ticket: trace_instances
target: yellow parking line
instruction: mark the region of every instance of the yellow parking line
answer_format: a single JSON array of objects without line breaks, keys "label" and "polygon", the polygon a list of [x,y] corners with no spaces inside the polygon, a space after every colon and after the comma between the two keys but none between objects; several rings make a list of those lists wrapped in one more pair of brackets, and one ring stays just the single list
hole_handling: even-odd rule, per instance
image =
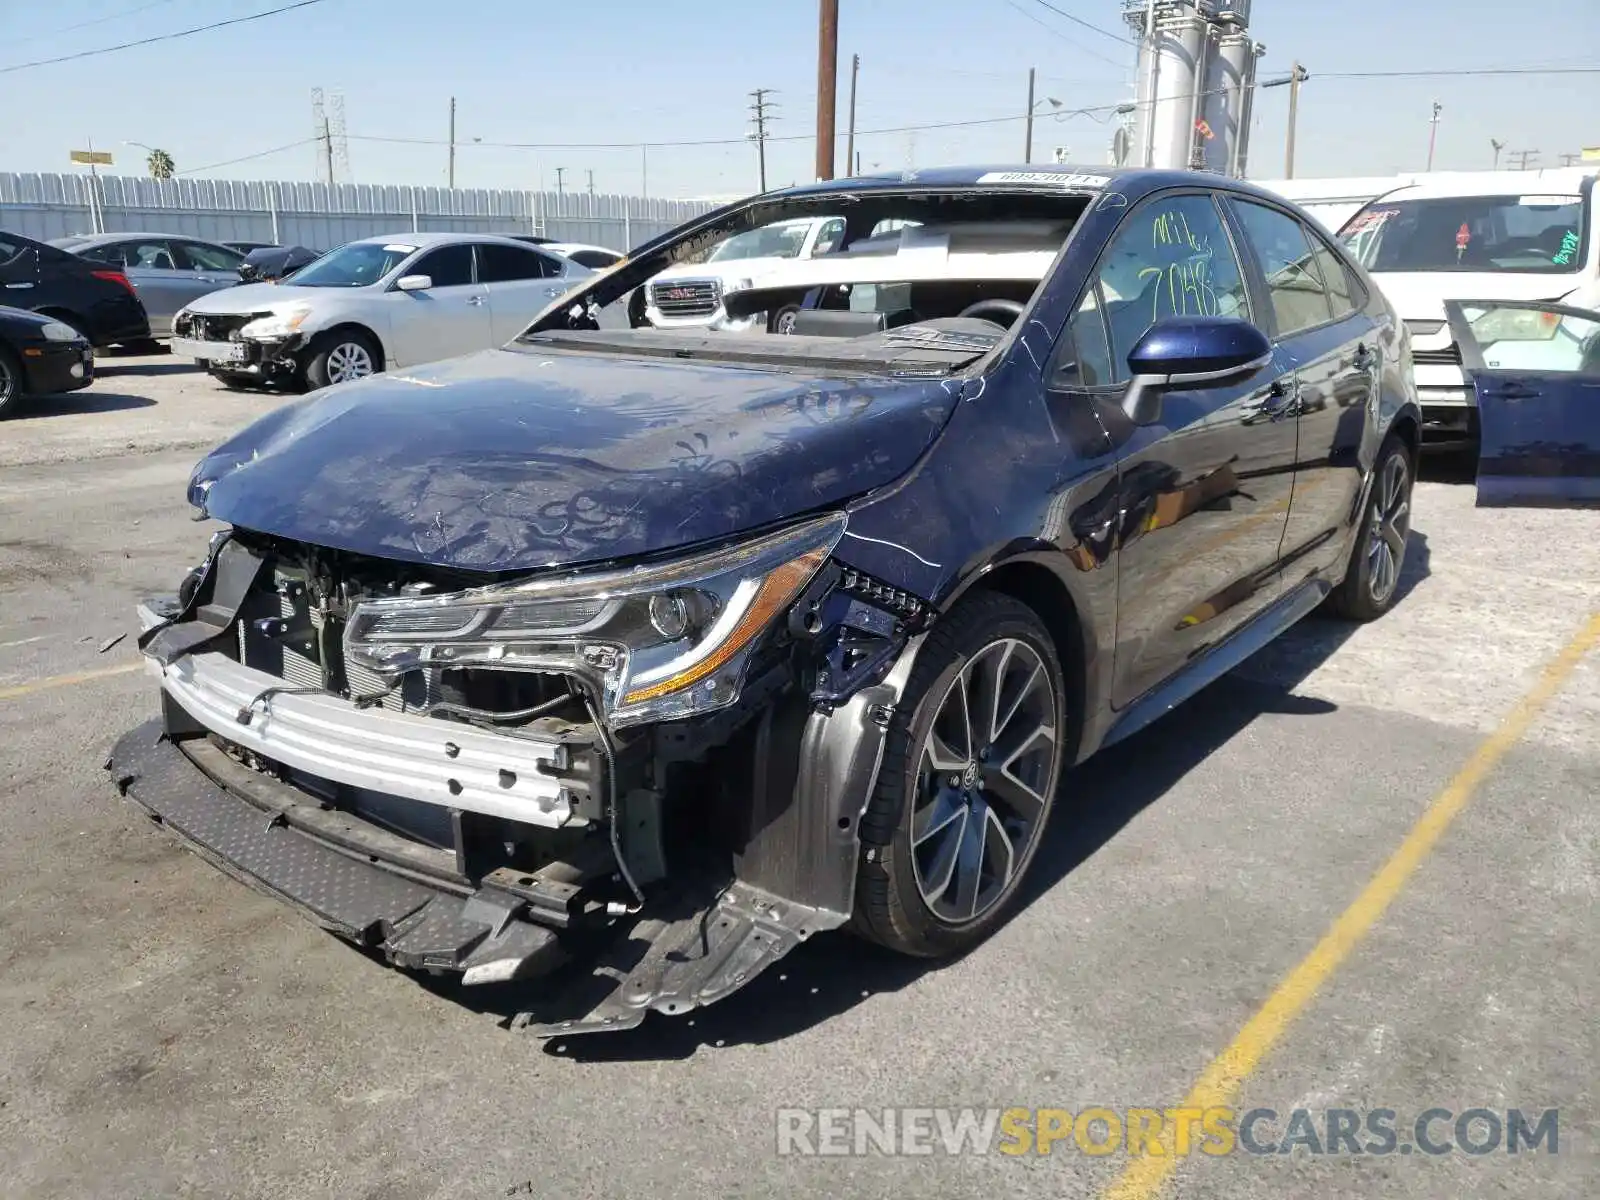
[{"label": "yellow parking line", "polygon": [[[1585,656],[1600,640],[1600,613],[1596,613],[1543,671],[1537,681],[1429,806],[1382,868],[1306,957],[1295,966],[1222,1052],[1205,1069],[1182,1104],[1201,1110],[1232,1105],[1244,1080],[1252,1073],[1323,984],[1380,918],[1495,765],[1515,745]],[[1105,1200],[1152,1200],[1176,1171],[1177,1156],[1170,1154],[1135,1157],[1104,1194]]]},{"label": "yellow parking line", "polygon": [[139,662],[92,670],[49,677],[7,687],[0,688],[0,701],[17,698],[37,692],[121,675],[143,670],[143,663]]}]

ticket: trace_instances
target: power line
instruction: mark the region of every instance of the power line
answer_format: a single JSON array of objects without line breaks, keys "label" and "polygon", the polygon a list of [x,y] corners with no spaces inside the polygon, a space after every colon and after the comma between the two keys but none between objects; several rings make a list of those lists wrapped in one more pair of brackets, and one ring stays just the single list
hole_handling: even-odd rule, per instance
[{"label": "power line", "polygon": [[85,21],[10,40],[10,44],[15,45],[25,44],[66,33],[130,17],[173,2],[173,0],[152,0],[154,1],[130,9]]},{"label": "power line", "polygon": [[1133,47],[1136,43],[1091,23],[1063,10],[1044,0],[1034,0],[1041,6],[1082,27],[1124,45]]},{"label": "power line", "polygon": [[174,173],[178,175],[196,175],[206,171],[266,157],[323,140],[321,135],[319,135],[236,158]]},{"label": "power line", "polygon": [[116,45],[0,67],[0,75],[40,66],[56,64],[182,38],[209,31],[255,21],[324,2],[324,0],[298,0],[292,3],[268,10],[215,22],[197,27],[149,37]]},{"label": "power line", "polygon": [[1117,62],[1108,57],[1090,49],[1056,29],[1040,17],[1022,6],[1014,0],[1006,0],[1007,5],[1024,17],[1038,25],[1076,50],[1098,60],[1119,67],[1124,67],[1128,64]]}]

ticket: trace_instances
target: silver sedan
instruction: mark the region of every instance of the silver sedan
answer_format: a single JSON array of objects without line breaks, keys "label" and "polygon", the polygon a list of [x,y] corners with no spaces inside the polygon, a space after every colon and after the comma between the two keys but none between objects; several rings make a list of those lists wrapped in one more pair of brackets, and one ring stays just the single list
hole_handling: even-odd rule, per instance
[{"label": "silver sedan", "polygon": [[175,318],[173,352],[190,356],[230,387],[275,380],[314,388],[503,345],[522,331],[546,306],[594,272],[579,264],[508,237],[438,233],[407,233],[363,239],[341,246],[276,283],[247,284],[204,296],[188,306]]}]

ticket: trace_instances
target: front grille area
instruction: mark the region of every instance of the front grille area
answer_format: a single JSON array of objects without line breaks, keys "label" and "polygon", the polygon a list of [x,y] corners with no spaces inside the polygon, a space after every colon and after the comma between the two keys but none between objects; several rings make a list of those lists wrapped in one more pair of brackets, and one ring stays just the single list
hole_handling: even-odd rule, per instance
[{"label": "front grille area", "polygon": [[174,323],[174,332],[178,336],[200,341],[224,341],[233,340],[236,333],[246,324],[264,314],[198,314],[190,313],[181,315]]},{"label": "front grille area", "polygon": [[716,312],[721,296],[721,285],[716,279],[699,280],[677,280],[649,285],[650,302],[666,317],[709,316]]},{"label": "front grille area", "polygon": [[1414,365],[1427,365],[1458,366],[1462,363],[1459,348],[1455,343],[1451,343],[1447,348],[1435,350],[1413,350],[1413,359]]},{"label": "front grille area", "polygon": [[[287,687],[339,691],[339,676],[343,675],[343,691],[352,697],[382,697],[378,704],[391,711],[406,713],[424,712],[442,699],[439,670],[406,672],[392,688],[380,674],[358,664],[344,664],[341,644],[342,624],[325,618],[305,602],[305,592],[294,590],[295,578],[275,577],[273,592],[252,595],[236,627],[239,662],[282,679]],[[284,623],[280,628],[269,624],[275,619]]]}]

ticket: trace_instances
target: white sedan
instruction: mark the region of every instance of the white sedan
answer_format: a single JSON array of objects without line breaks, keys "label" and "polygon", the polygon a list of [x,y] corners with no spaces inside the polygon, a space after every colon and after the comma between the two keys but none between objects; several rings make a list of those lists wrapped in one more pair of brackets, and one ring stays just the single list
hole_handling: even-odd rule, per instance
[{"label": "white sedan", "polygon": [[173,353],[190,356],[230,387],[274,380],[314,388],[500,346],[520,333],[545,306],[595,272],[579,263],[509,237],[439,233],[411,233],[349,242],[278,282],[241,285],[211,293],[189,304],[174,317]]}]

